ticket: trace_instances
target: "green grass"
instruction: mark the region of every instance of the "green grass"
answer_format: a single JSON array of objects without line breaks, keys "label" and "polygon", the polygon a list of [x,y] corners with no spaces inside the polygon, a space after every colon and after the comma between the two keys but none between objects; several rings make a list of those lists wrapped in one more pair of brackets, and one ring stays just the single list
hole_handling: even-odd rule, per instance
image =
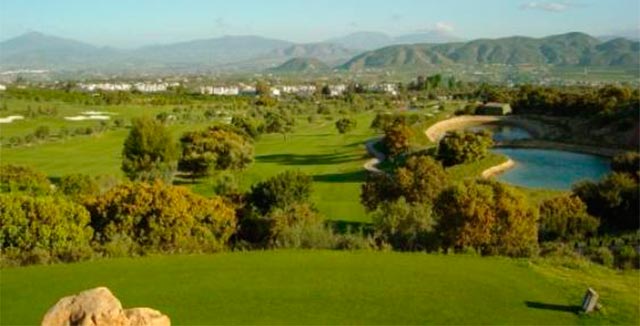
[{"label": "green grass", "polygon": [[[248,252],[187,256],[164,256],[103,260],[72,264],[1,269],[0,292],[0,324],[38,324],[43,315],[59,298],[96,286],[108,286],[126,307],[148,306],[166,313],[175,325],[194,324],[608,324],[612,323],[637,324],[638,320],[638,272],[620,274],[607,269],[565,270],[560,275],[553,266],[535,265],[523,260],[456,255],[439,255],[381,252],[273,251],[269,252]],[[583,273],[598,280],[596,290],[601,292],[605,313],[587,317],[570,311],[579,305],[585,288]]]},{"label": "green grass", "polygon": [[[338,134],[332,121],[321,120],[311,124],[300,118],[295,132],[287,136],[286,141],[281,134],[264,135],[255,145],[255,162],[245,171],[238,173],[241,189],[246,191],[253,184],[288,169],[296,169],[314,176],[314,194],[312,199],[323,215],[330,219],[361,222],[369,220],[359,202],[360,184],[366,175],[362,167],[366,159],[365,141],[374,136],[369,127],[374,113],[365,113],[356,116],[358,123],[357,128],[345,135]],[[2,148],[0,152],[0,164],[23,164],[30,165],[46,173],[53,178],[72,173],[123,175],[120,169],[122,145],[128,131],[124,129],[88,136],[75,137],[65,140],[18,148]],[[208,124],[204,122],[196,124],[183,124],[171,126],[175,137],[179,137],[183,131],[204,128]],[[192,186],[196,192],[207,195],[213,194],[213,190],[208,180],[203,180]]]}]

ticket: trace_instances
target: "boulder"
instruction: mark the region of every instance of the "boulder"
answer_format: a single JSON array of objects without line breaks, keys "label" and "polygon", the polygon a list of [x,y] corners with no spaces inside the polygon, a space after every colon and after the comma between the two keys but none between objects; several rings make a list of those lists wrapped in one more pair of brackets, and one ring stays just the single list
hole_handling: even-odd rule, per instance
[{"label": "boulder", "polygon": [[124,326],[170,326],[170,320],[167,316],[158,311],[148,308],[136,308],[124,310],[120,302],[111,292],[107,287],[100,287],[84,291],[78,294],[62,298],[52,307],[48,311],[45,315],[41,324],[44,326],[68,326],[72,325],[85,326],[99,326],[103,325]]}]

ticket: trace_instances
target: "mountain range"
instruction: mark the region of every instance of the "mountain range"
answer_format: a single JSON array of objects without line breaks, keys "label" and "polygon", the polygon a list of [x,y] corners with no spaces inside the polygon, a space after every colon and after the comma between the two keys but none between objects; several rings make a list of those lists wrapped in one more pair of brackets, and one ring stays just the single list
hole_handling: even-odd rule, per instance
[{"label": "mountain range", "polygon": [[[47,69],[57,71],[90,71],[113,72],[137,71],[164,72],[200,72],[224,70],[259,71],[263,70],[292,72],[326,65],[351,70],[372,68],[409,67],[455,64],[541,64],[564,65],[602,65],[607,66],[639,64],[639,42],[620,38],[603,41],[583,33],[569,33],[541,38],[513,37],[494,39],[482,39],[465,42],[448,34],[439,32],[428,32],[392,37],[382,33],[360,32],[318,43],[299,44],[287,41],[256,36],[228,36],[168,44],[146,46],[130,50],[95,46],[77,41],[35,32],[31,32],[0,43],[0,70],[25,69]],[[286,66],[282,64],[293,59]]]}]

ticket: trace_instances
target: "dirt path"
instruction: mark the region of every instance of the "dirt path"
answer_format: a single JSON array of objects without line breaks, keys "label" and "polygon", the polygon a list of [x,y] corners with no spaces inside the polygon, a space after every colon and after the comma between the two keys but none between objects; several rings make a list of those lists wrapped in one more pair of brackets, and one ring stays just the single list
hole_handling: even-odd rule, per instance
[{"label": "dirt path", "polygon": [[384,172],[376,167],[380,162],[384,161],[385,157],[384,153],[380,152],[375,148],[375,144],[381,141],[381,138],[377,138],[368,140],[365,144],[367,150],[369,154],[374,157],[363,164],[364,169],[370,172],[379,173]]},{"label": "dirt path", "polygon": [[433,125],[426,130],[425,133],[428,139],[432,142],[438,142],[441,137],[448,131],[464,129],[471,126],[500,122],[517,126],[528,131],[533,137],[538,138],[543,135],[555,134],[558,132],[554,127],[535,120],[513,116],[478,116],[466,115],[464,116],[459,116],[438,122]]},{"label": "dirt path", "polygon": [[481,173],[481,177],[487,179],[493,177],[510,169],[514,167],[516,162],[509,158],[507,161],[495,166],[489,168],[485,170]]}]

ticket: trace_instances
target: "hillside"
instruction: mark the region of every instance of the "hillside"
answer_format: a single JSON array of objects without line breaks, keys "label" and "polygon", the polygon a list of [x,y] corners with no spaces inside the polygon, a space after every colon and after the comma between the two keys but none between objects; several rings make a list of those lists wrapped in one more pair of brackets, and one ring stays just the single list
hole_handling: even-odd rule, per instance
[{"label": "hillside", "polygon": [[639,43],[620,38],[606,42],[602,42],[595,38],[583,33],[570,33],[542,38],[512,37],[496,39],[483,39],[462,43],[401,45],[388,47],[364,53],[355,57],[340,67],[352,70],[370,68],[408,67],[456,64],[472,65],[483,64],[505,64],[509,65],[526,64],[544,64],[568,66],[607,66],[636,65],[640,64],[639,55]]},{"label": "hillside", "polygon": [[270,72],[281,73],[311,73],[322,72],[330,70],[329,66],[323,62],[315,58],[311,58],[297,57],[287,61],[275,68],[269,69]]}]

